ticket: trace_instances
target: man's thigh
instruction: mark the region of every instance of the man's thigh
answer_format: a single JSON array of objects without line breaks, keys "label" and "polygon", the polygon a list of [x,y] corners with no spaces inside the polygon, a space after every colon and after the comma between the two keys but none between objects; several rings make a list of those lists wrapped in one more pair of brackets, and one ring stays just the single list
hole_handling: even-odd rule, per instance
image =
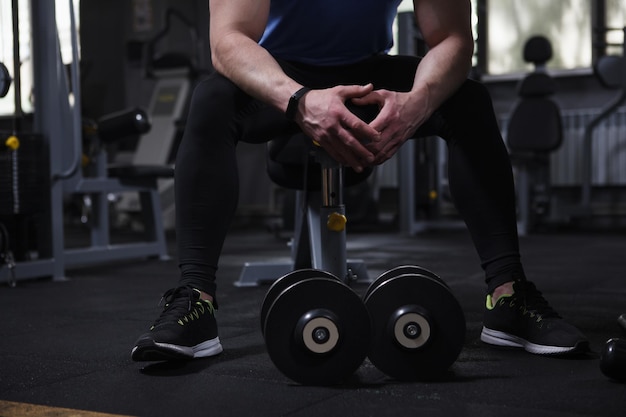
[{"label": "man's thigh", "polygon": [[415,72],[420,60],[418,57],[405,56],[377,55],[356,63],[338,66],[318,66],[292,62],[278,61],[287,75],[304,85],[311,88],[328,88],[340,85],[363,85],[372,83],[376,89],[387,89],[397,91],[409,91],[412,86]]}]

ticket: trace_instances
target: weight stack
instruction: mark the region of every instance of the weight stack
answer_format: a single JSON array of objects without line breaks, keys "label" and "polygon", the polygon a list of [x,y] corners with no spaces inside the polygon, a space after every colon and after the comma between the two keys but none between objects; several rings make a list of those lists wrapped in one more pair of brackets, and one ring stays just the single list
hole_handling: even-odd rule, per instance
[{"label": "weight stack", "polygon": [[5,132],[0,132],[0,216],[29,215],[41,212],[43,205],[44,170],[47,165],[43,163],[43,140],[40,135],[24,134],[18,136],[19,146],[8,146],[7,141],[13,134]]}]

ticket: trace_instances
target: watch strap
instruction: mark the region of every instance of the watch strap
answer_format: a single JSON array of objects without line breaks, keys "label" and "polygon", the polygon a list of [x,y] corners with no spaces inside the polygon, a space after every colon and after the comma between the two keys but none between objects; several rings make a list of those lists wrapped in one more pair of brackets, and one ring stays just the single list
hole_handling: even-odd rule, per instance
[{"label": "watch strap", "polygon": [[287,108],[285,114],[288,120],[294,120],[297,112],[300,99],[308,92],[312,89],[307,87],[303,87],[298,90],[290,97]]}]

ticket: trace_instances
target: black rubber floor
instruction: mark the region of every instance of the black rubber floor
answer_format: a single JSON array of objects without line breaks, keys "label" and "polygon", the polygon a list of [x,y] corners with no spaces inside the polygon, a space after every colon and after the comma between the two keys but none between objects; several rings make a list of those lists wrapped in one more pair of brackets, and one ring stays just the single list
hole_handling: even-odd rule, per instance
[{"label": "black rubber floor", "polygon": [[[159,296],[177,281],[176,261],[137,261],[68,271],[69,280],[60,283],[46,280],[20,282],[16,288],[0,287],[0,415],[9,415],[6,401],[135,416],[475,416],[618,416],[626,414],[626,385],[611,381],[600,372],[598,354],[609,337],[626,337],[615,319],[626,310],[626,236],[614,234],[545,234],[522,237],[521,244],[527,273],[557,310],[588,335],[594,353],[579,359],[559,359],[535,356],[520,351],[488,348],[479,339],[484,301],[482,273],[468,235],[463,231],[434,232],[406,238],[393,233],[360,233],[349,235],[349,257],[366,259],[371,277],[401,264],[416,264],[436,272],[448,283],[464,309],[467,321],[466,341],[459,358],[443,381],[406,383],[391,380],[366,361],[347,384],[331,387],[310,387],[294,384],[274,367],[266,351],[259,320],[260,306],[268,287],[235,288],[243,262],[289,256],[285,242],[264,231],[235,231],[226,243],[220,272],[218,323],[225,352],[216,358],[173,364],[131,362],[130,351],[136,337],[148,327],[159,312]],[[363,284],[354,287],[361,294],[368,288]]]}]

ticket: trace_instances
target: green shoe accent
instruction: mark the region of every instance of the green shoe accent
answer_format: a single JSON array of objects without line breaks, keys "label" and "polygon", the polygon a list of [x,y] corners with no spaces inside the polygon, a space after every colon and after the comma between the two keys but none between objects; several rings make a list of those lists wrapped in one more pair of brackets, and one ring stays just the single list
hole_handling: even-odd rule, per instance
[{"label": "green shoe accent", "polygon": [[493,309],[492,298],[491,294],[487,294],[486,299],[486,307],[488,310],[492,310]]},{"label": "green shoe accent", "polygon": [[489,310],[493,310],[493,307],[494,309],[496,303],[501,299],[505,297],[512,297],[513,294],[503,294],[499,296],[495,303],[493,302],[493,298],[491,294],[488,294],[486,298],[486,308]]}]

